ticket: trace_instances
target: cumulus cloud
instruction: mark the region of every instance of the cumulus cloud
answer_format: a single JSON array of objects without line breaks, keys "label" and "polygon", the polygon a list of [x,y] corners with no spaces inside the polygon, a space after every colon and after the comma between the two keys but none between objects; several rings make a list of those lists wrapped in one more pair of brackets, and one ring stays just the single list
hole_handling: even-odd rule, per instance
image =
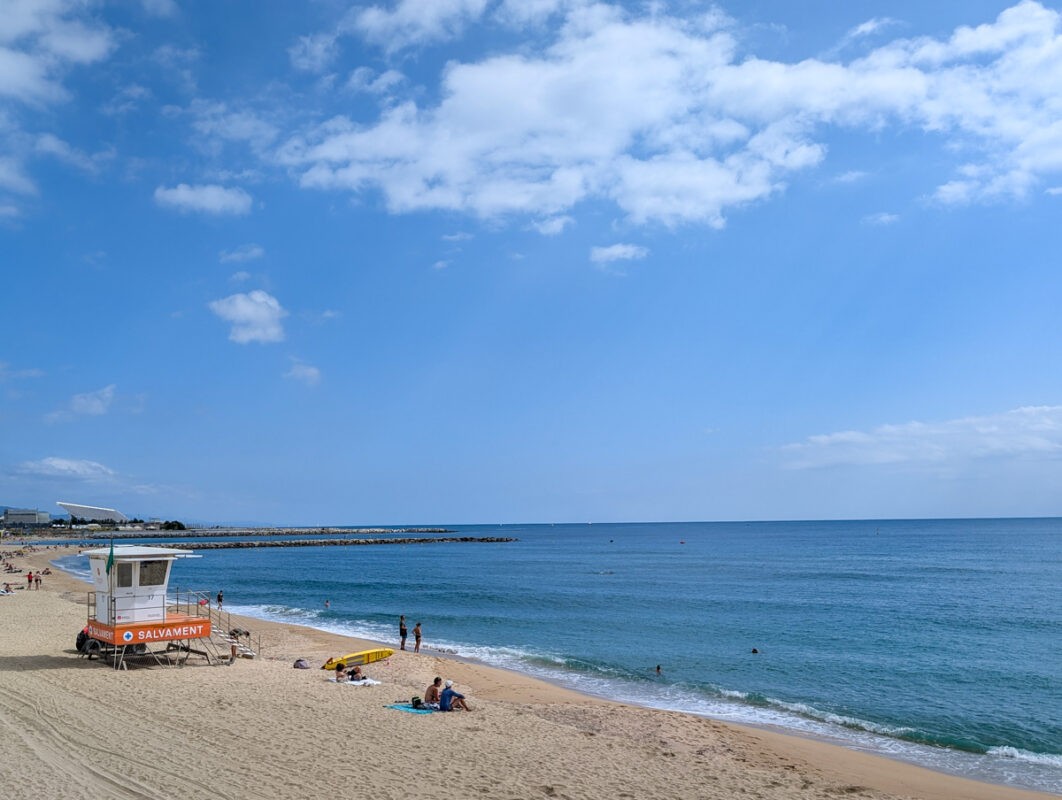
[{"label": "cumulus cloud", "polygon": [[649,252],[645,247],[631,244],[615,244],[610,246],[600,247],[592,247],[590,255],[590,261],[601,264],[626,260],[637,260],[645,258]]},{"label": "cumulus cloud", "polygon": [[183,212],[193,211],[219,215],[245,215],[251,210],[252,198],[247,192],[239,188],[228,188],[217,185],[190,185],[182,183],[173,188],[157,187],[154,193],[155,202],[161,206],[176,209]]},{"label": "cumulus cloud", "polygon": [[249,293],[240,293],[208,303],[210,310],[223,320],[231,324],[229,339],[240,344],[254,342],[267,343],[283,341],[285,336],[281,320],[289,314],[280,304],[276,298],[261,290],[255,290]]},{"label": "cumulus cloud", "polygon": [[48,457],[35,461],[26,461],[19,465],[18,470],[21,474],[48,477],[57,477],[88,481],[108,479],[116,476],[115,471],[95,461],[63,458],[59,457]]},{"label": "cumulus cloud", "polygon": [[115,36],[112,30],[90,18],[83,3],[54,0],[50,2],[19,3],[7,8],[0,22],[0,97],[31,103],[48,102],[63,99],[67,94],[60,83],[70,66],[89,64],[105,58],[115,47]]},{"label": "cumulus cloud", "polygon": [[265,255],[265,250],[260,245],[252,243],[248,243],[239,246],[230,250],[222,250],[219,254],[219,263],[240,263],[259,259]]},{"label": "cumulus cloud", "polygon": [[467,24],[481,16],[488,5],[488,0],[400,0],[392,9],[385,9],[375,5],[358,12],[352,21],[352,27],[359,31],[365,38],[392,51],[415,44],[450,39],[459,35]]},{"label": "cumulus cloud", "polygon": [[308,386],[315,386],[320,382],[321,378],[320,370],[316,367],[293,358],[291,367],[284,375],[285,378],[303,383]]},{"label": "cumulus cloud", "polygon": [[[757,58],[744,52],[732,24],[718,13],[689,19],[671,15],[657,3],[644,12],[599,3],[543,2],[537,20],[561,13],[564,21],[546,33],[545,45],[525,41],[511,52],[496,52],[477,61],[448,61],[432,102],[392,99],[371,123],[339,116],[290,136],[277,152],[278,163],[297,172],[304,188],[381,193],[390,211],[452,210],[488,218],[521,213],[540,220],[559,219],[584,200],[609,200],[634,223],[725,225],[729,212],[784,192],[789,181],[827,160],[826,135],[831,131],[878,133],[885,127],[924,132],[940,141],[942,162],[964,152],[967,163],[940,185],[924,192],[949,205],[1022,197],[1051,175],[1062,173],[1062,112],[1056,99],[1062,56],[1059,13],[1031,0],[1023,0],[983,25],[958,28],[948,36],[898,39],[871,49],[867,42],[893,25],[890,19],[872,19],[848,33],[846,51],[865,48],[849,60],[813,58],[794,63]],[[510,4],[490,6],[485,0],[402,0],[388,10],[377,6],[352,12],[347,28],[391,48],[457,37],[470,23],[487,24],[513,10]]]},{"label": "cumulus cloud", "polygon": [[783,446],[780,451],[790,468],[803,469],[850,465],[869,465],[915,463],[946,464],[986,458],[1062,458],[1062,406],[1020,407],[997,415],[969,417],[935,423],[919,422],[880,426],[868,431],[845,431],[808,437],[805,441]]}]

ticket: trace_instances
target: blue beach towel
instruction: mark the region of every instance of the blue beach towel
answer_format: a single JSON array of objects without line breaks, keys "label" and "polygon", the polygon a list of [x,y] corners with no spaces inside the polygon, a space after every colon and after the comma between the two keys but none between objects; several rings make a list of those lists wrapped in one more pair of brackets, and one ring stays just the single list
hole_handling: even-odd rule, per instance
[{"label": "blue beach towel", "polygon": [[410,703],[396,703],[386,706],[389,708],[415,714],[428,714],[433,713],[433,709],[423,708],[414,708]]}]

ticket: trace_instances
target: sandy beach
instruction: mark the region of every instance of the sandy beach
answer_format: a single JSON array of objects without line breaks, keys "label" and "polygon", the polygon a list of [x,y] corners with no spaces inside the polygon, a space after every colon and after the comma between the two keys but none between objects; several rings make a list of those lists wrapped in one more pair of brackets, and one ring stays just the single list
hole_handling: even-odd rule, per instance
[{"label": "sandy beach", "polygon": [[[522,675],[452,659],[443,654],[401,652],[364,670],[381,685],[363,687],[331,684],[318,666],[329,657],[377,645],[310,629],[234,616],[233,620],[261,638],[262,656],[227,666],[210,666],[194,658],[183,668],[149,667],[118,671],[77,656],[73,640],[85,622],[86,584],[53,569],[40,591],[22,589],[0,599],[0,777],[8,790],[44,798],[272,797],[361,796],[387,798],[837,798],[953,800],[1030,800],[1055,796],[968,781],[824,743],[680,714],[624,705],[583,696]],[[387,704],[421,694],[436,674],[453,680],[472,705],[473,713],[414,715],[388,709]],[[12,560],[17,566],[35,571],[76,548],[37,551]],[[292,669],[296,658],[306,658],[315,669]],[[25,585],[24,575],[12,575],[14,585]]]}]

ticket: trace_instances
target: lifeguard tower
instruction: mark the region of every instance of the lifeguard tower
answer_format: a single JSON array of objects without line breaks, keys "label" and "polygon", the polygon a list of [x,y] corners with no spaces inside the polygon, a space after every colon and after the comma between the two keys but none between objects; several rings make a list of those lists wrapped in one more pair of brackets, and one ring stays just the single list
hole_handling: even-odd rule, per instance
[{"label": "lifeguard tower", "polygon": [[[152,657],[159,664],[170,664],[169,654],[184,655],[177,663],[183,664],[192,652],[202,655],[209,661],[221,655],[210,641],[212,630],[211,610],[205,593],[185,593],[183,613],[181,596],[167,601],[167,587],[173,562],[178,558],[195,557],[189,550],[131,545],[113,546],[82,552],[88,556],[94,588],[89,594],[86,654],[110,658],[115,669],[125,668],[127,656]],[[192,641],[201,640],[201,649],[193,649]]]}]

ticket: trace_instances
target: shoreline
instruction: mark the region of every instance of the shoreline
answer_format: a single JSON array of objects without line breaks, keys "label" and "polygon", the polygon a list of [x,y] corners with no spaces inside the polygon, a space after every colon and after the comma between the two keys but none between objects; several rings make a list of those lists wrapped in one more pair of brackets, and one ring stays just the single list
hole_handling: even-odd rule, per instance
[{"label": "shoreline", "polygon": [[[478,713],[456,715],[462,727],[484,725],[485,719],[506,718],[505,732],[516,735],[549,723],[552,740],[522,741],[517,748],[481,741],[459,752],[467,759],[488,749],[501,753],[511,775],[512,760],[524,753],[536,754],[540,765],[577,751],[638,783],[646,781],[618,764],[636,749],[638,769],[665,782],[678,773],[698,782],[689,795],[651,781],[633,796],[728,797],[741,792],[760,797],[807,797],[814,786],[827,794],[845,793],[878,800],[897,798],[994,800],[1049,798],[1055,795],[968,779],[796,734],[601,698],[522,673],[453,654],[429,650],[417,655],[399,650],[386,666],[373,665],[366,672],[384,681],[384,687],[341,689],[355,701],[366,691],[384,697],[421,694],[434,673],[453,678]],[[153,675],[208,674],[211,680],[244,688],[248,672],[257,680],[284,686],[292,678],[291,662],[300,656],[317,665],[331,655],[391,643],[360,639],[291,623],[234,615],[233,620],[262,637],[265,656],[251,661],[238,661],[233,669],[153,670],[152,682],[167,682]],[[43,593],[23,590],[2,602],[33,601],[28,595],[56,594],[72,610],[83,615],[84,581],[56,569],[46,580]],[[584,775],[573,783],[565,783],[567,795],[575,797],[621,796],[604,788],[609,778],[587,767],[571,765],[570,772]],[[40,549],[16,561],[35,570],[82,548],[63,544],[60,551]],[[319,669],[293,673],[299,682],[330,686]],[[378,722],[400,732],[406,727],[405,715],[392,713]],[[71,666],[79,676],[88,663],[67,654]],[[126,682],[147,672],[136,670],[111,676]],[[438,797],[467,796],[467,792],[447,793],[446,787],[438,787]],[[457,722],[452,715],[437,715],[426,722]],[[509,791],[506,796],[542,796],[542,792]],[[255,728],[261,724],[248,710],[244,722]],[[111,672],[94,664],[94,677]]]}]

